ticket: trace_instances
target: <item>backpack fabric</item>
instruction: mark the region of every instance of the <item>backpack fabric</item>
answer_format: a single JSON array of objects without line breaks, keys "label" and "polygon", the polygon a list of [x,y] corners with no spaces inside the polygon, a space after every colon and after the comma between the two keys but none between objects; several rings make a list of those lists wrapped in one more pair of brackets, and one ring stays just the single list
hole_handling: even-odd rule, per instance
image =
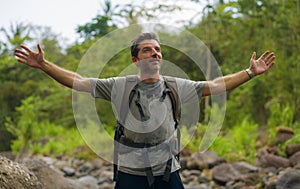
[{"label": "backpack fabric", "polygon": [[[161,142],[166,140],[162,137],[157,137],[164,139],[161,141],[157,140],[142,142],[130,139],[126,134],[126,129],[124,126],[127,118],[130,113],[130,105],[135,104],[139,112],[141,121],[146,123],[149,118],[145,112],[140,102],[138,89],[135,87],[138,85],[138,81],[137,76],[127,76],[126,79],[124,93],[122,100],[120,109],[120,113],[117,124],[115,129],[114,144],[114,181],[116,181],[118,176],[118,169],[119,153],[126,153],[134,149],[138,149],[142,151],[143,156],[142,158],[144,163],[146,176],[147,176],[148,184],[151,185],[154,183],[154,177],[150,161],[151,161],[150,151],[149,148],[159,146],[164,148],[168,148],[170,152],[166,157],[166,166],[163,177],[163,180],[168,181],[170,177],[171,170],[172,164],[172,155],[176,153],[175,157],[179,162],[180,140],[180,130],[178,126],[180,118],[180,101],[178,96],[176,80],[172,77],[163,76],[163,80],[165,87],[159,100],[160,102],[164,101],[167,97],[170,99],[172,108],[172,113],[174,121],[174,128],[176,132],[176,138],[171,139],[166,142]],[[152,132],[152,134],[160,135],[159,129]],[[154,136],[149,138],[155,138]],[[134,97],[135,99],[133,103]],[[134,136],[134,132],[132,135]]]}]

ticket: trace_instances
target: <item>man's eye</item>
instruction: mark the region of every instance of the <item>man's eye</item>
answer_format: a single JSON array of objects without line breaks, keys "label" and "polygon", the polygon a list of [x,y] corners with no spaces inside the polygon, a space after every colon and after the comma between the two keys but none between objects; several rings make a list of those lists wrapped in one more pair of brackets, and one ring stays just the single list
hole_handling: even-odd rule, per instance
[{"label": "man's eye", "polygon": [[143,52],[148,52],[152,50],[150,49],[146,48],[148,49],[143,49]]}]

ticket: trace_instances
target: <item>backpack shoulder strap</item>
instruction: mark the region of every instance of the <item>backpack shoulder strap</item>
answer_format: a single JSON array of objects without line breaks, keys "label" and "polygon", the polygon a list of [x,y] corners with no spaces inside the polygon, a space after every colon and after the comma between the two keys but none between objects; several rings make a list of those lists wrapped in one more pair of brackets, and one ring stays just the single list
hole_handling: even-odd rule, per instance
[{"label": "backpack shoulder strap", "polygon": [[[173,115],[174,120],[176,123],[177,124],[179,123],[181,113],[180,106],[180,100],[179,98],[177,85],[176,80],[174,77],[167,76],[163,76],[165,83],[166,87],[171,91],[169,94],[170,99],[171,99]],[[175,126],[177,127],[177,125]]]},{"label": "backpack shoulder strap", "polygon": [[124,130],[123,126],[125,123],[126,118],[129,110],[129,103],[131,102],[134,95],[134,94],[133,90],[136,85],[138,82],[137,76],[135,75],[128,75],[130,76],[126,76],[124,91],[121,104],[121,108],[119,114],[119,119],[115,129],[114,140],[114,158],[113,173],[114,171],[113,177],[113,181],[116,181],[118,176],[118,155],[120,146],[119,145],[120,139],[123,134]]},{"label": "backpack shoulder strap", "polygon": [[[175,157],[179,162],[180,151],[179,153],[180,145],[180,141],[181,135],[180,128],[178,127],[180,119],[181,113],[181,108],[180,110],[181,104],[180,106],[180,101],[178,93],[178,89],[176,81],[177,80],[173,77],[167,76],[163,76],[165,82],[166,88],[170,90],[168,93],[169,96],[171,101],[172,106],[173,118],[175,122],[175,128],[177,131],[177,147],[178,151]],[[164,173],[163,180],[168,181],[170,177],[172,164],[172,159],[170,158],[167,162],[166,168]]]},{"label": "backpack shoulder strap", "polygon": [[121,104],[120,119],[121,120],[117,120],[123,125],[126,119],[129,109],[129,105],[131,102],[134,95],[134,91],[133,91],[138,82],[138,79],[136,75],[127,75],[126,78],[124,90],[123,96]]}]

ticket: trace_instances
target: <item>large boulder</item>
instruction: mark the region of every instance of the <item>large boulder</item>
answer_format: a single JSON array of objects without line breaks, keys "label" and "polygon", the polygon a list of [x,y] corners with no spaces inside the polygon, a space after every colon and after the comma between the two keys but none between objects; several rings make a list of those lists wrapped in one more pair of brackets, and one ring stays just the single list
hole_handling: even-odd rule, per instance
[{"label": "large boulder", "polygon": [[24,166],[18,163],[8,159],[2,156],[0,156],[0,188],[3,189],[43,189],[42,185],[37,178],[34,173]]},{"label": "large boulder", "polygon": [[43,189],[51,189],[55,188],[64,189],[81,189],[86,188],[80,183],[78,181],[67,178],[60,172],[50,167],[44,161],[37,159],[33,158],[33,159],[26,158],[23,160],[23,164],[37,176],[38,180],[42,183]]}]

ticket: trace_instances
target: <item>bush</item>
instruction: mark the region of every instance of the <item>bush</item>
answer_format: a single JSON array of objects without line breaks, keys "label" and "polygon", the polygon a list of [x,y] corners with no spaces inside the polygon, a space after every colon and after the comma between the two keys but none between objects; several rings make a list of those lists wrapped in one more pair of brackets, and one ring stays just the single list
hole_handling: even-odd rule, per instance
[{"label": "bush", "polygon": [[[22,105],[16,109],[18,115],[13,119],[7,116],[5,125],[8,131],[14,135],[15,139],[13,140],[11,145],[12,151],[22,157],[22,156],[35,154],[50,155],[72,155],[78,146],[86,145],[85,142],[76,128],[67,128],[51,123],[47,120],[38,120],[39,111],[37,104],[41,103],[41,99],[34,97],[30,97],[22,101]],[[90,155],[93,154],[89,152],[86,154]],[[82,156],[80,153],[78,156]]]},{"label": "bush", "polygon": [[276,131],[276,127],[281,126],[283,126],[293,128],[293,124],[295,108],[295,105],[288,104],[284,104],[274,103],[270,105],[270,116],[268,120],[268,130],[270,137],[270,142],[273,143],[275,139]]},{"label": "bush", "polygon": [[240,125],[237,125],[232,128],[224,135],[222,135],[218,136],[212,145],[209,149],[210,150],[215,151],[219,155],[225,158],[229,161],[237,161],[244,160],[250,163],[254,163],[256,155],[256,145],[255,147],[257,136],[257,130],[258,126],[247,119],[244,119]]}]

